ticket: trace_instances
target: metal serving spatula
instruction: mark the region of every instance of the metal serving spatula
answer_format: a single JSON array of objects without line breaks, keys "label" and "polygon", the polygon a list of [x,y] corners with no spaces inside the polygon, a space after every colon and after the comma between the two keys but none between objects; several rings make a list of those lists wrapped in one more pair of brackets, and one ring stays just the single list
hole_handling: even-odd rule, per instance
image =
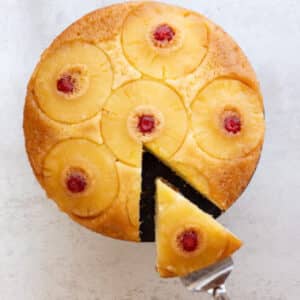
[{"label": "metal serving spatula", "polygon": [[204,292],[208,293],[213,296],[214,300],[230,300],[227,294],[225,287],[225,282],[227,278],[230,274],[234,267],[233,261],[231,257],[230,257],[205,269],[203,269],[181,278],[182,283],[187,287],[187,289],[193,292]]}]

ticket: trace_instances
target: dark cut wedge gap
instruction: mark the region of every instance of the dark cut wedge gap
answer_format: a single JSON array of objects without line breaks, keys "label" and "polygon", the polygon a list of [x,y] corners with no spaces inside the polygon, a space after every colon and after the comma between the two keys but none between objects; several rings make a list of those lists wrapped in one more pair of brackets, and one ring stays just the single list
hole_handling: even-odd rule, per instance
[{"label": "dark cut wedge gap", "polygon": [[222,212],[218,207],[211,202],[203,195],[192,187],[192,186],[179,176],[155,156],[148,151],[144,151],[143,155],[142,170],[142,190],[140,202],[140,237],[142,242],[151,242],[155,241],[155,223],[154,219],[155,215],[155,208],[156,180],[157,178],[161,178],[171,185],[179,192],[202,210],[216,218],[220,216]]}]

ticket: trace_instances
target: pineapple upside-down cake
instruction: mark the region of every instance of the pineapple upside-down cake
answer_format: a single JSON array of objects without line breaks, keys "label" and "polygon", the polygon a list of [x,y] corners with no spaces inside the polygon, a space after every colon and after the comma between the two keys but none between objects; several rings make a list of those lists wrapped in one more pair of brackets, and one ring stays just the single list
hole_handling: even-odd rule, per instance
[{"label": "pineapple upside-down cake", "polygon": [[157,241],[157,269],[162,277],[180,276],[210,265],[230,255],[241,246],[241,241],[213,219],[229,208],[245,189],[253,174],[259,159],[264,137],[264,118],[262,97],[255,74],[246,57],[236,43],[219,27],[201,15],[189,10],[156,2],[130,2],[101,9],[86,15],[66,29],[43,54],[29,82],[24,113],[24,128],[27,152],[35,175],[49,197],[54,200],[60,209],[80,224],[94,231],[115,238],[132,241]]}]

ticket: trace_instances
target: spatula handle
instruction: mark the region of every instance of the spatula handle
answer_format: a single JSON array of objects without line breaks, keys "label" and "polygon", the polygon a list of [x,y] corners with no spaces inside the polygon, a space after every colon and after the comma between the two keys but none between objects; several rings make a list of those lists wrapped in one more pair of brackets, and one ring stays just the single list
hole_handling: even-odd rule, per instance
[{"label": "spatula handle", "polygon": [[219,287],[214,290],[213,295],[214,299],[217,300],[230,300],[230,299],[227,294],[226,289],[224,285],[223,285]]}]

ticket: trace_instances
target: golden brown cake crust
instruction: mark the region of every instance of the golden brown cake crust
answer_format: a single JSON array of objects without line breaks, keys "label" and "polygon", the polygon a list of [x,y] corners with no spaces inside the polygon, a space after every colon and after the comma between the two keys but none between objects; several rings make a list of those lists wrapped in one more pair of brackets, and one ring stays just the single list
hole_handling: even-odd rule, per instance
[{"label": "golden brown cake crust", "polygon": [[[44,187],[43,164],[46,156],[56,144],[67,139],[80,138],[92,141],[98,144],[103,144],[103,139],[99,124],[101,120],[101,112],[95,116],[80,123],[70,124],[55,121],[50,118],[42,111],[37,103],[35,87],[36,76],[41,65],[47,59],[63,45],[75,41],[81,41],[94,45],[103,51],[111,65],[115,75],[112,90],[116,89],[126,83],[140,78],[149,79],[149,77],[128,63],[126,56],[122,53],[121,36],[124,22],[129,14],[137,7],[156,5],[150,2],[130,2],[99,9],[85,16],[71,25],[55,39],[48,49],[43,53],[28,85],[24,114],[24,129],[26,148],[31,165],[40,184]],[[253,174],[259,159],[263,142],[263,137],[253,150],[243,157],[228,160],[216,159],[197,147],[192,135],[188,135],[180,150],[166,162],[179,173],[184,173],[191,177],[191,184],[196,188],[200,189],[205,186],[204,194],[221,209],[226,210],[240,195],[247,185]],[[259,95],[262,112],[263,104],[258,82],[250,64],[240,48],[222,29],[204,17],[200,16],[208,28],[209,44],[207,53],[200,65],[191,73],[186,76],[165,80],[164,84],[170,87],[180,95],[189,115],[192,113],[190,107],[195,98],[209,83],[222,78],[236,79],[246,84]],[[136,197],[140,191],[136,184],[132,189],[122,181],[126,177],[133,182],[142,171],[138,168],[132,168],[126,166],[119,168],[120,184],[123,188],[115,201],[109,208],[96,218],[84,219],[67,212],[75,221],[93,230],[115,238],[135,241],[139,241],[138,206],[135,212],[128,212],[128,200],[124,195],[132,195]],[[119,66],[115,66],[113,62],[121,53],[122,57],[118,62]],[[191,14],[199,15],[188,11]]]}]

